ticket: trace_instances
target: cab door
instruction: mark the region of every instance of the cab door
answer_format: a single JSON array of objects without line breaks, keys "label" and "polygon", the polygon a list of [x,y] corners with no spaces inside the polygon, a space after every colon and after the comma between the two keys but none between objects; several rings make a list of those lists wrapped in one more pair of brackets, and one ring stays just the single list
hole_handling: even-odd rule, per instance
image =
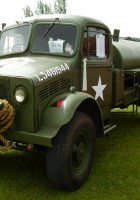
[{"label": "cab door", "polygon": [[108,119],[110,115],[111,106],[112,94],[112,59],[111,54],[112,56],[111,49],[111,36],[109,36],[109,33],[107,29],[97,27],[89,26],[86,30],[84,34],[83,47],[83,56],[82,81],[83,79],[82,86],[82,90],[85,91],[86,89],[88,93],[92,95],[99,104],[101,108],[104,120]]}]

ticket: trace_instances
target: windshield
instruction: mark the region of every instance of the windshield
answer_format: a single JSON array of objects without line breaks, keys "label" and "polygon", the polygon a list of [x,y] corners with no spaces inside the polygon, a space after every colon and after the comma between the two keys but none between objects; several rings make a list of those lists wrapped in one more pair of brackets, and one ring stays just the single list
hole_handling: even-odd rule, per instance
[{"label": "windshield", "polygon": [[23,25],[25,26],[22,26],[7,30],[3,32],[2,33],[0,41],[0,56],[10,54],[19,53],[25,51],[27,47],[30,34],[31,26],[27,25]]},{"label": "windshield", "polygon": [[76,40],[77,32],[77,27],[73,25],[69,25],[55,24],[50,28],[50,24],[38,24],[35,28],[33,36],[32,49],[33,52],[46,53],[56,54],[71,55],[74,53],[75,49]]}]

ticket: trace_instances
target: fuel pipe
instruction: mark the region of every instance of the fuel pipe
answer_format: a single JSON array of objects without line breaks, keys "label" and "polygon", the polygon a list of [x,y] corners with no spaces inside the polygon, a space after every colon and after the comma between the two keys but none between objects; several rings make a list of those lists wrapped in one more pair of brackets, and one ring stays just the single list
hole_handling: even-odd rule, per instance
[{"label": "fuel pipe", "polygon": [[15,110],[12,105],[9,104],[8,101],[7,101],[4,99],[0,99],[0,141],[3,145],[2,147],[0,144],[0,150],[3,151],[10,149],[12,147],[2,134],[3,133],[11,126],[15,117]]}]

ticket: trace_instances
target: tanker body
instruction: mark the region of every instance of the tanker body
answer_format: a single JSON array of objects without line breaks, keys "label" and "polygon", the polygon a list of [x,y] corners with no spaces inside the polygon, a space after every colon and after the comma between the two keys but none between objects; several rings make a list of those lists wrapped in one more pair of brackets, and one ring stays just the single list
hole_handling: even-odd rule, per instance
[{"label": "tanker body", "polygon": [[138,42],[131,41],[127,40],[121,40],[118,42],[114,42],[113,45],[113,59],[114,67],[117,68],[125,70],[132,69],[140,68],[140,43]]},{"label": "tanker body", "polygon": [[136,104],[136,114],[137,112],[137,107],[139,100],[139,84],[140,64],[140,43],[138,42],[131,41],[125,40],[121,40],[118,42],[114,42],[113,45],[113,62],[114,66],[113,70],[112,95],[112,108],[116,107],[125,108],[129,106],[131,103],[133,106],[133,115],[134,113],[134,109]]}]

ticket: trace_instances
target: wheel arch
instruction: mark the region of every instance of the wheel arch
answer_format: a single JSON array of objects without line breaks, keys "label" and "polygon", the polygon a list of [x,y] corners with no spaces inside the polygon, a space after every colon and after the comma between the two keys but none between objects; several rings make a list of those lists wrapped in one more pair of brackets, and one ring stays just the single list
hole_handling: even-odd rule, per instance
[{"label": "wheel arch", "polygon": [[77,108],[76,110],[84,113],[90,116],[93,121],[95,126],[96,134],[97,136],[101,136],[104,135],[103,126],[103,120],[100,108],[96,101],[95,100],[91,98],[88,98],[83,101],[81,103]]},{"label": "wheel arch", "polygon": [[[95,127],[96,135],[99,136],[103,135],[103,123],[102,116],[100,108],[98,104],[95,100],[90,94],[80,92],[76,92],[74,93],[67,93],[59,95],[51,100],[44,111],[42,118],[43,126],[44,130],[44,134],[51,139],[54,138],[60,129],[62,127],[70,121],[74,115],[76,111],[79,111],[89,115],[92,119],[94,123]],[[61,105],[57,107],[56,104],[59,100],[64,100],[64,104]]]}]

